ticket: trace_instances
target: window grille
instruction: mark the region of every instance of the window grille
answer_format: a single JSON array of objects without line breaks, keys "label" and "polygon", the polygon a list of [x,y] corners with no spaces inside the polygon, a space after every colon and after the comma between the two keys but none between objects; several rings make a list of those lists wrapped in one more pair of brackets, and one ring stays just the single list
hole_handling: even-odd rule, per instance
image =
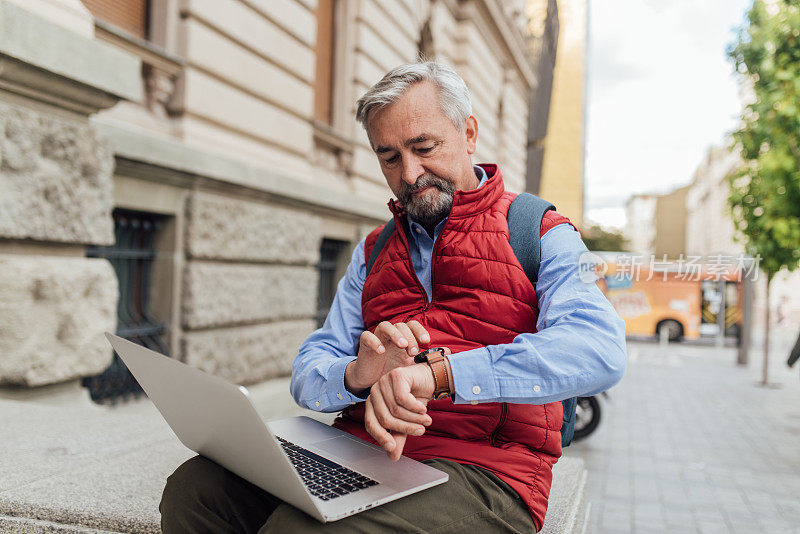
[{"label": "window grille", "polygon": [[[156,256],[154,245],[155,238],[162,226],[164,217],[141,212],[117,209],[113,214],[115,226],[115,245],[103,247],[88,247],[87,256],[108,259],[116,272],[119,283],[118,322],[117,335],[163,354],[168,354],[168,348],[163,338],[167,325],[156,320],[149,312],[149,301],[152,263]],[[119,398],[142,393],[140,387],[118,356],[114,353],[111,365],[100,374],[84,378],[82,384],[89,389],[92,400],[99,403],[115,403]]]},{"label": "window grille", "polygon": [[320,327],[323,325],[331,306],[335,295],[337,283],[337,274],[340,263],[341,254],[348,247],[348,243],[344,241],[329,239],[323,239],[320,248],[320,261],[317,266],[319,274],[317,317],[317,326]]}]

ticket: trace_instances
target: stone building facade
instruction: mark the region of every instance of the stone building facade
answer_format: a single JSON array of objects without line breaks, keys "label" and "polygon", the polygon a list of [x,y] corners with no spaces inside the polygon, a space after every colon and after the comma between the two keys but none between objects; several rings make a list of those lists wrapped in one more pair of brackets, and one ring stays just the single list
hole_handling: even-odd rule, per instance
[{"label": "stone building facade", "polygon": [[101,333],[127,325],[135,342],[140,335],[173,357],[243,384],[287,374],[299,342],[315,328],[354,245],[369,230],[389,217],[386,201],[391,197],[366,138],[353,116],[356,99],[393,66],[423,55],[452,64],[469,85],[481,133],[475,162],[499,162],[510,190],[525,189],[529,94],[536,84],[526,38],[527,19],[524,0],[114,0],[0,0],[0,309],[0,385],[30,387],[76,380],[107,368],[112,355]]}]

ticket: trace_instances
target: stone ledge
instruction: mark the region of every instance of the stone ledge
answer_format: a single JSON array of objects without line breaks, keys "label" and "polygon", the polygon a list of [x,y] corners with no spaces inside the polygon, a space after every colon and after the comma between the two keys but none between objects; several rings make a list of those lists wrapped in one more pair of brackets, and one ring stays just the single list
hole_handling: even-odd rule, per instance
[{"label": "stone ledge", "polygon": [[[0,400],[0,424],[4,430],[0,437],[0,485],[0,531],[46,533],[160,533],[158,506],[166,478],[179,465],[194,454],[182,446],[147,399],[114,409],[95,407],[74,407],[66,408]],[[585,511],[583,487],[587,476],[582,461],[566,456],[556,464],[548,512],[542,534],[580,534],[584,527]],[[273,418],[304,414],[329,422],[331,414],[321,414],[301,409],[294,405],[288,392],[288,379],[280,379],[252,388],[256,406],[263,417]]]},{"label": "stone ledge", "polygon": [[549,504],[543,527],[538,534],[555,534],[582,533],[588,522],[589,509],[585,496],[587,473],[582,459],[566,456],[562,457],[553,468],[553,481],[550,492]]}]

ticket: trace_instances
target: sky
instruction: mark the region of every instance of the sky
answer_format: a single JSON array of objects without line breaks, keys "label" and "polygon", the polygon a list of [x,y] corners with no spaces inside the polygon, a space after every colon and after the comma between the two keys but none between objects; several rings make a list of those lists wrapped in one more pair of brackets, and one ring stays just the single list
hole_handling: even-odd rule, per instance
[{"label": "sky", "polygon": [[738,82],[725,52],[743,21],[752,0],[590,0],[588,58],[585,193],[587,220],[608,227],[622,227],[625,223],[624,203],[634,193],[669,192],[677,187],[688,184],[709,147],[726,144],[726,135],[735,129],[741,107]]}]

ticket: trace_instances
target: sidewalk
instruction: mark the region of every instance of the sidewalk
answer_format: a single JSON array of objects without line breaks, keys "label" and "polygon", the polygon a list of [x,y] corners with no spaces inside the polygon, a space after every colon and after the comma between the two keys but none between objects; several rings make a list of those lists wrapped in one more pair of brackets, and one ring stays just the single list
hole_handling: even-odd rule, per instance
[{"label": "sidewalk", "polygon": [[784,363],[794,335],[779,333],[775,338],[770,377],[776,387],[760,388],[762,357],[760,351],[752,350],[748,368],[735,366],[735,349],[691,346],[673,344],[664,349],[655,344],[629,342],[629,366],[623,381],[609,392],[611,400],[603,403],[603,419],[595,435],[566,449],[566,456],[584,458],[589,473],[586,497],[593,504],[588,532],[613,534],[670,532],[691,533],[800,533],[800,373],[797,368],[789,370]]}]

